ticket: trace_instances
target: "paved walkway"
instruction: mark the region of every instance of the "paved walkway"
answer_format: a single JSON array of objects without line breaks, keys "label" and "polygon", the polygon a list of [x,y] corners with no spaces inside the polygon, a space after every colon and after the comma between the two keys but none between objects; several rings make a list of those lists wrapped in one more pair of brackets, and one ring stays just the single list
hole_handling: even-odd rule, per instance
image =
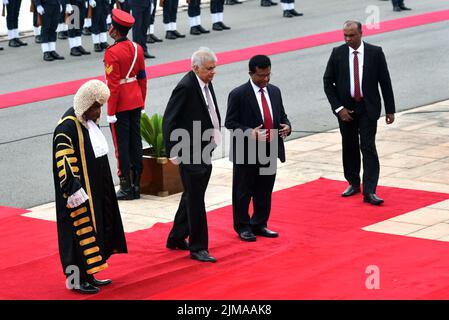
[{"label": "paved walkway", "polygon": [[[396,122],[387,126],[383,117],[378,122],[377,144],[381,167],[379,185],[449,193],[449,100],[395,114]],[[336,180],[344,180],[342,169],[340,133],[338,129],[293,140],[286,141],[287,162],[279,165],[275,187],[276,191],[323,177]],[[388,233],[444,241],[449,241],[449,201],[445,201],[402,215],[363,228],[369,231]],[[172,221],[180,199],[180,193],[166,197],[160,197],[144,195],[140,200],[128,201],[121,201],[120,205],[125,231],[130,232],[149,228],[157,222],[168,222]],[[232,163],[226,158],[214,161],[212,175],[206,195],[206,203],[208,211],[231,204]],[[54,203],[51,203],[32,208],[26,216],[55,221]]]}]

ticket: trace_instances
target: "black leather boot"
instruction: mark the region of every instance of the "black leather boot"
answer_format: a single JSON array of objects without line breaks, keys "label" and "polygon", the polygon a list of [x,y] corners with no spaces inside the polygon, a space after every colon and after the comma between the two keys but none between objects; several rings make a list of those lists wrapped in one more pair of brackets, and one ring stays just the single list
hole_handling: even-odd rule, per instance
[{"label": "black leather boot", "polygon": [[133,193],[134,199],[140,199],[140,183],[141,173],[134,171],[133,174]]},{"label": "black leather boot", "polygon": [[116,194],[117,200],[130,200],[134,199],[133,190],[131,183],[131,180],[129,175],[125,176],[120,177],[120,188],[117,192]]}]

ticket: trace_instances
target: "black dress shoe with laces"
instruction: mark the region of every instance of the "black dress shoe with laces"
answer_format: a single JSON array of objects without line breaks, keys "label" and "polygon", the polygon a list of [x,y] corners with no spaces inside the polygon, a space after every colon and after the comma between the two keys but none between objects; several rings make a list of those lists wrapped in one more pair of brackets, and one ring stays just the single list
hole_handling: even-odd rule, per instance
[{"label": "black dress shoe with laces", "polygon": [[176,30],[173,30],[172,33],[178,38],[185,38],[185,35],[180,33]]},{"label": "black dress shoe with laces", "polygon": [[56,60],[64,60],[65,58],[57,53],[56,51],[51,51],[50,53],[52,57]]},{"label": "black dress shoe with laces", "polygon": [[42,39],[40,35],[36,35],[38,36],[35,36],[35,43],[39,44],[42,43]]},{"label": "black dress shoe with laces", "polygon": [[270,238],[274,238],[279,236],[279,234],[278,233],[268,229],[269,228],[263,227],[261,228],[253,228],[253,232],[256,236],[257,235]]},{"label": "black dress shoe with laces", "polygon": [[176,35],[173,34],[173,31],[166,31],[166,35],[165,38],[170,40],[174,40],[177,39]]},{"label": "black dress shoe with laces", "polygon": [[92,285],[96,287],[100,286],[104,286],[108,285],[112,283],[112,281],[111,279],[99,280],[92,276],[90,280],[88,282]]},{"label": "black dress shoe with laces", "polygon": [[232,28],[226,25],[221,21],[219,22],[217,23],[221,25],[219,26],[221,26],[223,30],[229,30]]},{"label": "black dress shoe with laces", "polygon": [[205,29],[205,28],[200,25],[198,25],[197,28],[200,32],[201,33],[210,33],[210,30]]},{"label": "black dress shoe with laces", "polygon": [[164,41],[153,34],[150,34],[149,37],[150,38],[155,42],[162,42]]},{"label": "black dress shoe with laces", "polygon": [[51,52],[46,51],[48,52],[44,52],[43,56],[43,60],[46,61],[53,61],[55,60],[51,54],[49,53]]},{"label": "black dress shoe with laces", "polygon": [[213,263],[217,261],[214,257],[210,256],[207,250],[202,250],[198,251],[191,251],[190,254],[191,259],[197,260],[203,262],[211,262]]},{"label": "black dress shoe with laces", "polygon": [[149,59],[154,58],[156,57],[148,53],[148,51],[144,51],[144,57],[147,58],[151,58]]},{"label": "black dress shoe with laces", "polygon": [[14,47],[16,48],[21,46],[20,43],[19,44],[16,40],[15,42],[16,39],[11,39],[10,41],[9,39],[8,46],[10,47]]},{"label": "black dress shoe with laces", "polygon": [[256,237],[253,232],[249,231],[244,231],[239,233],[239,238],[243,241],[249,242],[253,242],[256,241]]},{"label": "black dress shoe with laces", "polygon": [[216,31],[222,31],[223,29],[223,28],[219,22],[215,22],[217,23],[213,23],[212,29]]},{"label": "black dress shoe with laces", "polygon": [[373,193],[374,194],[370,194],[364,195],[364,202],[371,203],[369,204],[375,205],[379,205],[383,203],[384,201],[384,200],[380,198],[375,194]]},{"label": "black dress shoe with laces", "polygon": [[19,38],[15,38],[14,40],[21,46],[27,46],[28,44],[24,42]]},{"label": "black dress shoe with laces", "polygon": [[288,10],[284,10],[283,15],[283,17],[290,18],[294,17],[294,15]]},{"label": "black dress shoe with laces", "polygon": [[95,294],[99,292],[100,290],[98,287],[94,286],[88,282],[82,282],[78,288],[73,288],[73,292],[74,291],[84,294]]},{"label": "black dress shoe with laces", "polygon": [[398,12],[402,11],[400,7],[397,6],[393,8],[393,11]]},{"label": "black dress shoe with laces", "polygon": [[201,35],[201,33],[199,29],[198,30],[198,26],[192,26],[190,29],[190,34],[193,35]]},{"label": "black dress shoe with laces", "polygon": [[270,1],[266,0],[262,0],[261,2],[261,6],[264,7],[270,7],[271,5]]},{"label": "black dress shoe with laces", "polygon": [[180,250],[189,250],[189,246],[186,240],[184,239],[180,240],[176,239],[168,239],[166,245],[167,248],[173,250],[179,249]]},{"label": "black dress shoe with laces", "polygon": [[82,46],[78,46],[77,48],[80,53],[84,55],[89,55],[92,53],[86,50]]},{"label": "black dress shoe with laces", "polygon": [[106,49],[110,46],[108,42],[101,42],[100,45],[103,49]]},{"label": "black dress shoe with laces", "polygon": [[409,10],[413,10],[411,8],[404,6],[403,6],[398,7],[402,10],[408,11]]},{"label": "black dress shoe with laces", "polygon": [[73,47],[72,49],[71,47],[70,54],[72,56],[82,56],[82,54],[78,49],[77,47]]},{"label": "black dress shoe with laces", "polygon": [[100,44],[101,43],[98,43],[94,44],[94,51],[97,52],[102,52],[104,50]]},{"label": "black dress shoe with laces", "polygon": [[272,6],[278,5],[278,3],[270,0],[267,0],[270,4]]},{"label": "black dress shoe with laces", "polygon": [[291,9],[290,12],[293,16],[302,16],[305,14],[296,11],[295,9]]},{"label": "black dress shoe with laces", "polygon": [[347,197],[352,196],[358,193],[360,193],[360,186],[357,186],[349,185],[346,189],[342,194],[342,197]]}]

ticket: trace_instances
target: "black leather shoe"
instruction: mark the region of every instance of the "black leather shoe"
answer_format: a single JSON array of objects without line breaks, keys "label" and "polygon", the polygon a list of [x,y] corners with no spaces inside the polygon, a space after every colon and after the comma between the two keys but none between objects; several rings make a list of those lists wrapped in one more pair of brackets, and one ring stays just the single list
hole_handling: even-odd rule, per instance
[{"label": "black leather shoe", "polygon": [[166,245],[167,248],[173,250],[179,249],[180,250],[189,250],[189,246],[186,240],[185,239],[179,240],[172,239],[168,239]]},{"label": "black leather shoe", "polygon": [[402,11],[400,7],[397,6],[393,8],[393,11],[399,12]]},{"label": "black leather shoe", "polygon": [[272,6],[278,5],[278,3],[270,0],[267,0],[270,4]]},{"label": "black leather shoe", "polygon": [[253,229],[253,233],[256,235],[257,235],[270,238],[274,238],[279,236],[279,234],[278,233],[268,229],[269,228],[263,227],[261,228],[257,228]]},{"label": "black leather shoe", "polygon": [[178,38],[184,38],[185,36],[184,34],[180,34],[177,30],[173,30],[172,33]]},{"label": "black leather shoe", "polygon": [[51,52],[44,52],[43,56],[43,60],[46,61],[53,61],[55,60],[51,54],[49,53]]},{"label": "black leather shoe", "polygon": [[84,55],[89,55],[92,53],[86,50],[82,46],[78,46],[77,48],[80,53]]},{"label": "black leather shoe", "polygon": [[148,53],[148,51],[144,51],[144,57],[147,58],[151,58],[149,59],[154,58],[156,57]]},{"label": "black leather shoe", "polygon": [[162,42],[164,41],[153,34],[150,34],[149,37],[155,42]]},{"label": "black leather shoe", "polygon": [[219,22],[217,23],[221,25],[219,26],[221,26],[223,30],[229,30],[232,28],[228,26],[226,26],[223,22]]},{"label": "black leather shoe", "polygon": [[223,29],[220,23],[216,22],[217,23],[213,23],[212,29],[216,31],[222,31]]},{"label": "black leather shoe", "polygon": [[288,10],[284,10],[283,15],[283,17],[290,18],[294,17],[294,15]]},{"label": "black leather shoe", "polygon": [[201,33],[210,33],[210,30],[208,30],[204,28],[200,25],[198,25],[197,28],[200,32]]},{"label": "black leather shoe", "polygon": [[360,193],[360,186],[355,186],[349,185],[346,189],[342,194],[342,197],[347,197],[352,196],[358,193]]},{"label": "black leather shoe", "polygon": [[190,34],[193,35],[201,35],[201,33],[199,29],[198,30],[198,26],[194,26],[190,28]]},{"label": "black leather shoe", "polygon": [[192,251],[191,250],[190,254],[191,259],[197,260],[203,262],[211,262],[213,263],[217,261],[214,257],[210,256],[207,250],[201,250],[196,252]]},{"label": "black leather shoe", "polygon": [[67,34],[63,31],[59,32],[58,31],[58,35],[57,38],[61,40],[64,40],[68,38],[68,34]]},{"label": "black leather shoe", "polygon": [[271,5],[270,1],[266,0],[262,0],[261,2],[261,6],[264,7],[270,7]]},{"label": "black leather shoe", "polygon": [[367,194],[369,195],[364,195],[364,202],[371,203],[369,204],[375,205],[379,205],[383,203],[384,201],[384,200],[380,198],[375,194]]},{"label": "black leather shoe", "polygon": [[17,39],[11,39],[10,41],[9,39],[8,46],[10,47],[14,47],[16,48],[22,46],[16,41],[15,40]]},{"label": "black leather shoe", "polygon": [[15,38],[14,40],[21,46],[27,46],[28,44],[24,42],[19,38]]},{"label": "black leather shoe", "polygon": [[2,47],[0,47],[0,51],[4,50],[4,48]]},{"label": "black leather shoe", "polygon": [[412,9],[405,6],[400,6],[399,8],[402,10],[409,11],[407,10],[412,10]]},{"label": "black leather shoe", "polygon": [[104,50],[100,44],[101,43],[98,43],[94,44],[94,51],[97,52],[102,52]]},{"label": "black leather shoe", "polygon": [[166,31],[166,35],[165,38],[170,40],[174,40],[177,39],[176,35],[173,34],[173,31]]},{"label": "black leather shoe", "polygon": [[50,53],[52,57],[56,60],[64,60],[65,58],[57,53],[56,51],[51,51]]},{"label": "black leather shoe", "polygon": [[108,42],[103,42],[99,44],[101,45],[100,46],[104,49],[106,49],[110,46]]},{"label": "black leather shoe", "polygon": [[150,34],[148,34],[146,39],[146,43],[149,43],[152,44],[156,42],[150,37]]},{"label": "black leather shoe", "polygon": [[110,279],[101,280],[95,279],[92,275],[92,277],[89,281],[90,284],[96,287],[100,286],[104,286],[108,285],[112,283],[112,280]]},{"label": "black leather shoe", "polygon": [[91,31],[90,28],[83,28],[82,33],[82,34],[87,36],[91,35]]},{"label": "black leather shoe", "polygon": [[99,292],[100,290],[98,287],[94,286],[88,282],[84,282],[80,284],[79,288],[73,288],[74,291],[84,294],[95,294]]},{"label": "black leather shoe", "polygon": [[77,47],[73,47],[72,49],[71,47],[70,54],[72,56],[82,56],[82,54],[78,49]]},{"label": "black leather shoe", "polygon": [[295,9],[291,9],[290,12],[293,16],[302,16],[305,14],[297,12]]},{"label": "black leather shoe", "polygon": [[243,241],[252,242],[256,241],[256,237],[253,232],[249,231],[244,231],[239,233],[239,238]]},{"label": "black leather shoe", "polygon": [[39,43],[38,44],[42,43],[42,39],[40,35],[36,35],[38,36],[35,36],[35,43]]}]

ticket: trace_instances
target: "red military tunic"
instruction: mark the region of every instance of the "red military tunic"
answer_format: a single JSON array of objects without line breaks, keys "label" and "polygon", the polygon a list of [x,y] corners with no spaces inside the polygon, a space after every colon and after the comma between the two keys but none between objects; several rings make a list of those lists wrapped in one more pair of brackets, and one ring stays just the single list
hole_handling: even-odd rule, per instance
[{"label": "red military tunic", "polygon": [[126,78],[134,60],[135,52],[135,48],[132,41],[126,38],[123,38],[118,40],[106,50],[104,59],[106,78],[107,84],[110,90],[110,96],[108,103],[107,115],[112,116],[119,112],[131,110],[138,108],[144,108],[147,88],[147,83],[143,50],[139,44],[134,43],[137,48],[137,57],[134,66],[129,74],[128,78]]}]

